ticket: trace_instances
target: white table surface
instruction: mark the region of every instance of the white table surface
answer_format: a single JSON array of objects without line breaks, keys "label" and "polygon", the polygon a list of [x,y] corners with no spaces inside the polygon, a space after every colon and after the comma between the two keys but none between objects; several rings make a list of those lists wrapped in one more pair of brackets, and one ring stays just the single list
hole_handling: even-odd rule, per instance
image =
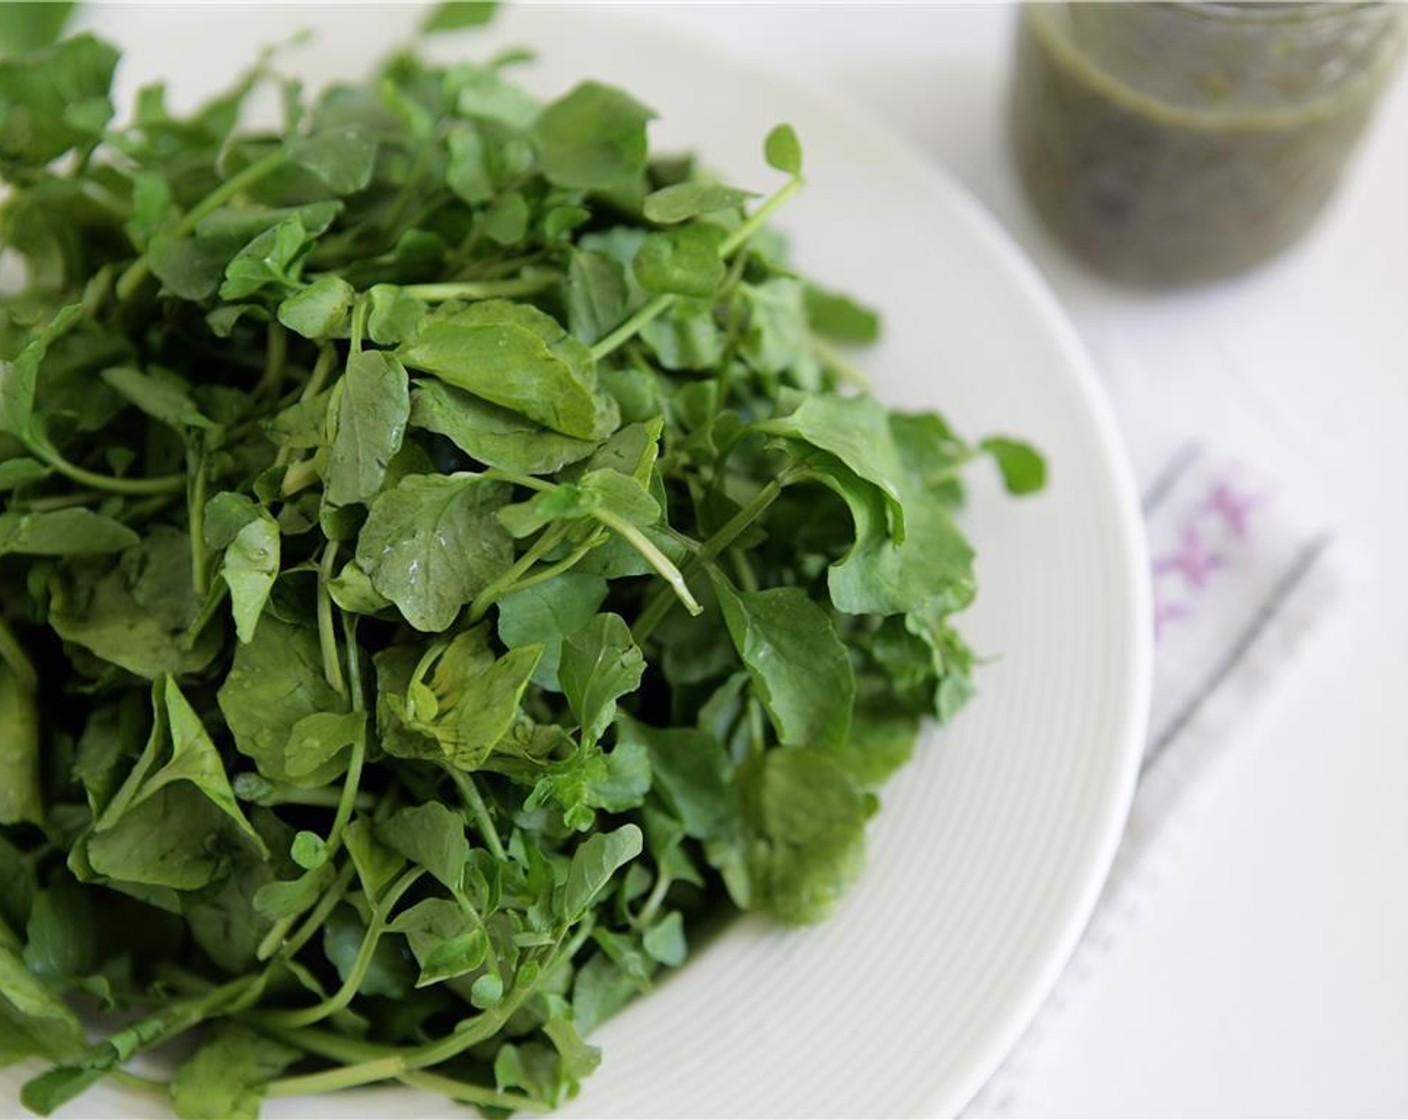
[{"label": "white table surface", "polygon": [[[1148,358],[1153,375],[1109,374],[1117,408],[1137,393],[1157,391],[1196,433],[1259,464],[1337,528],[1346,576],[1340,602],[1231,745],[1230,755],[1173,835],[1159,878],[1028,1073],[1023,1108],[1036,1115],[1408,1115],[1408,741],[1401,702],[1408,676],[1408,290],[1408,81],[1400,82],[1370,136],[1355,173],[1316,232],[1293,253],[1251,277],[1176,296],[1147,297],[1108,288],[1079,271],[1050,243],[1021,203],[1003,144],[1002,111],[1014,10],[1006,5],[641,4],[625,14],[681,30],[869,107],[945,165],[991,209],[1032,256],[1095,349],[1114,339],[1127,354]],[[1163,449],[1131,447],[1137,464]],[[1187,392],[1166,382],[1186,377]]]}]

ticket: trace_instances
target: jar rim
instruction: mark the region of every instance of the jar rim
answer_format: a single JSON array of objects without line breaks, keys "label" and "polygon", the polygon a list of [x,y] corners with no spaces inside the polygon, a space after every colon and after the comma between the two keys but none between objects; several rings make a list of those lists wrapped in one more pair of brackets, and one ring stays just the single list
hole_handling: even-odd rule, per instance
[{"label": "jar rim", "polygon": [[1306,22],[1384,6],[1384,0],[1355,0],[1347,3],[1342,0],[1186,0],[1166,4],[1170,8],[1186,11],[1189,15],[1229,22],[1266,23]]}]

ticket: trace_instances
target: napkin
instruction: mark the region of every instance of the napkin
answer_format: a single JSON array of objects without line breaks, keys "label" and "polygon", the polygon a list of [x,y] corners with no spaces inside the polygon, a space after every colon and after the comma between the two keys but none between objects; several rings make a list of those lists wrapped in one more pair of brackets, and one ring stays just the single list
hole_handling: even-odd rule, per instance
[{"label": "napkin", "polygon": [[1151,719],[1140,778],[1127,828],[1105,887],[1085,933],[1057,985],[1015,1049],[964,1112],[973,1118],[1033,1115],[1024,1092],[1028,1072],[1080,1000],[1084,983],[1114,951],[1138,918],[1140,897],[1155,889],[1161,873],[1177,855],[1171,839],[1196,818],[1198,793],[1215,779],[1219,764],[1237,747],[1271,681],[1293,666],[1293,652],[1328,609],[1338,584],[1338,553],[1333,532],[1267,470],[1238,448],[1206,439],[1192,409],[1180,409],[1177,402],[1189,400],[1186,380],[1179,391],[1147,391],[1162,379],[1148,376],[1149,366],[1166,359],[1124,338],[1086,330],[1086,340],[1103,372],[1139,472],[1152,571],[1156,636]]}]

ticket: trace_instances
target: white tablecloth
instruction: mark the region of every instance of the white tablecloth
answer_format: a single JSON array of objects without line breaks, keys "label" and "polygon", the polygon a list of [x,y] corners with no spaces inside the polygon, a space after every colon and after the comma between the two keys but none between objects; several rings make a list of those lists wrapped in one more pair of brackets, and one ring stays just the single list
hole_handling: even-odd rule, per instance
[{"label": "white tablecloth", "polygon": [[860,102],[892,123],[964,181],[1033,256],[1089,343],[1129,434],[1135,467],[1148,479],[1193,435],[1227,464],[1241,462],[1293,507],[1288,524],[1331,527],[1344,591],[1295,657],[1260,666],[1253,712],[1227,702],[1215,715],[1224,729],[1205,779],[1178,792],[1182,804],[1088,952],[1041,1037],[1003,1076],[997,1108],[1018,1115],[1127,1115],[1408,1114],[1408,740],[1398,698],[1408,673],[1408,301],[1408,81],[1391,95],[1355,172],[1321,226],[1296,251],[1251,277],[1175,296],[1140,296],[1109,287],[1081,272],[1051,244],[1021,203],[1005,151],[1001,117],[1014,9],[1003,4],[807,5],[744,4],[642,5],[629,13],[704,38]]}]

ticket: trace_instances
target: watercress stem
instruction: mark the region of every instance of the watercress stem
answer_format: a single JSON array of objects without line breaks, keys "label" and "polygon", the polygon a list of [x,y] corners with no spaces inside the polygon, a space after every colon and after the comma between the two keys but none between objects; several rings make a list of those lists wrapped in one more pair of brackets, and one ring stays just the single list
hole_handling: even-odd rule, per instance
[{"label": "watercress stem", "polygon": [[[795,480],[795,475],[784,473],[768,483],[720,529],[703,543],[699,551],[685,568],[685,577],[694,575],[731,545],[740,535],[758,519],[777,498],[785,487]],[[673,600],[668,589],[659,589],[648,602],[632,629],[632,635],[638,645],[643,644],[672,606]]]},{"label": "watercress stem", "polygon": [[339,548],[338,541],[329,541],[324,548],[320,565],[317,596],[317,620],[325,679],[331,687],[344,697],[348,695],[342,670],[340,653],[333,618],[333,605],[327,585],[332,576]]},{"label": "watercress stem", "polygon": [[544,273],[540,275],[503,280],[467,281],[405,285],[401,289],[402,294],[433,303],[456,299],[475,300],[521,296],[535,294],[553,287],[560,278],[554,273]]},{"label": "watercress stem", "polygon": [[0,615],[0,661],[4,661],[13,673],[20,687],[27,691],[31,692],[38,688],[38,677],[34,667],[7,621]]},{"label": "watercress stem", "polygon": [[506,854],[482,796],[472,776],[454,767],[447,767],[448,772],[459,791],[462,799],[472,815],[484,841],[495,858],[502,860],[506,859]]},{"label": "watercress stem", "polygon": [[290,1027],[308,1026],[346,1008],[355,996],[371,964],[376,947],[387,926],[390,913],[402,896],[425,872],[425,867],[416,867],[404,873],[377,903],[357,955],[342,985],[336,993],[315,1005],[295,1011],[275,1011],[268,1014],[268,1021]]},{"label": "watercress stem", "polygon": [[690,613],[697,616],[704,610],[694,598],[681,572],[669,558],[632,523],[605,509],[594,509],[591,515],[625,539],[656,571],[665,581],[674,594]]},{"label": "watercress stem", "polygon": [[555,549],[569,533],[570,527],[564,523],[558,523],[543,531],[536,541],[507,569],[480,592],[471,603],[468,620],[471,625],[481,620],[493,604],[506,593],[517,588],[518,582],[536,563]]}]

